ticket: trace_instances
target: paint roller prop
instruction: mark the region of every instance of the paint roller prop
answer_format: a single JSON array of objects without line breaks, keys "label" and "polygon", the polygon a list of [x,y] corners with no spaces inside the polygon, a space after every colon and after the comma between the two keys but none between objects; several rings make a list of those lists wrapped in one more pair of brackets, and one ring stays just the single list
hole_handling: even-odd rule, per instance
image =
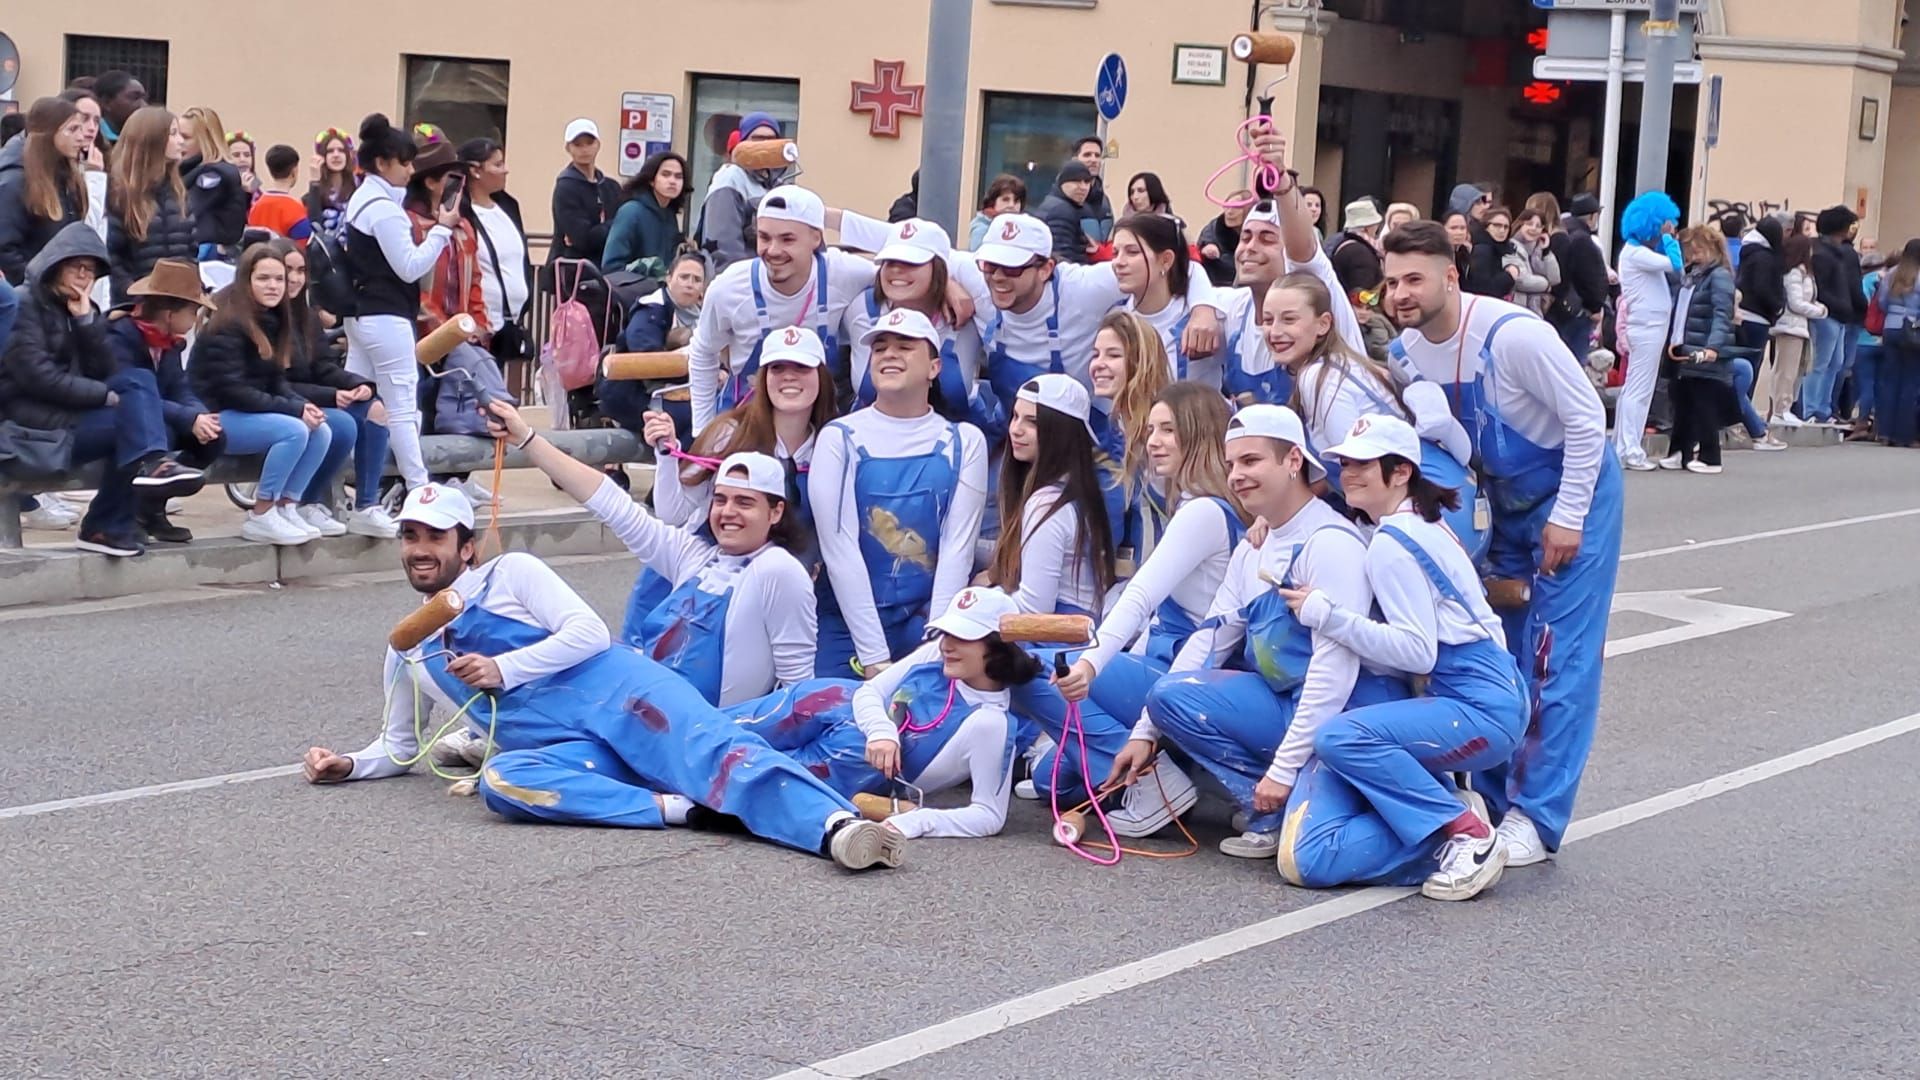
[{"label": "paint roller prop", "polygon": [[798,170],[799,154],[797,143],[787,139],[742,140],[731,153],[731,163],[751,171],[785,172],[790,169],[797,175]]},{"label": "paint roller prop", "polygon": [[416,359],[422,366],[431,367],[439,362],[478,331],[478,326],[471,316],[463,314],[449,319],[420,339],[416,345]]},{"label": "paint roller prop", "polygon": [[[1053,840],[1096,865],[1109,866],[1117,864],[1125,853],[1150,858],[1179,858],[1198,851],[1198,843],[1175,816],[1175,820],[1190,843],[1185,851],[1159,852],[1122,848],[1107,818],[1101,801],[1120,789],[1120,785],[1102,787],[1086,772],[1087,750],[1078,702],[1067,702],[1063,730],[1063,740],[1076,739],[1084,786],[1093,795],[1086,802],[1063,812],[1057,804],[1062,753],[1055,752],[1049,796],[1054,818]],[[1054,656],[1055,676],[1064,677],[1068,672],[1067,652],[1091,645],[1095,639],[1095,623],[1088,616],[1053,614],[1016,614],[1001,617],[998,630],[1002,640],[1015,643],[1063,646]],[[1106,834],[1106,842],[1081,843],[1087,835],[1089,811]],[[1111,852],[1110,857],[1095,854],[1087,848]],[[1170,806],[1162,786],[1162,798]]]},{"label": "paint roller prop", "polygon": [[[398,622],[390,632],[388,640],[391,647],[402,655],[411,651],[440,633],[461,615],[466,604],[458,592],[450,588],[439,591],[419,608]],[[421,730],[419,710],[416,703],[415,738],[419,750],[413,757],[403,759],[387,751],[396,763],[407,767],[426,759],[429,768],[437,777],[452,782],[447,794],[455,796],[469,796],[476,793],[479,771],[463,776],[443,772],[431,760],[431,751],[447,734],[463,725],[468,712],[476,701],[489,696],[484,692],[476,692],[449,721],[429,737]],[[492,747],[497,717],[497,712],[488,722],[485,746]],[[390,697],[381,714],[386,715],[391,705]],[[387,694],[393,693],[391,683]]]},{"label": "paint roller prop", "polygon": [[1279,188],[1282,178],[1279,170],[1255,153],[1252,146],[1254,128],[1271,122],[1274,88],[1290,77],[1290,66],[1296,54],[1296,42],[1285,34],[1266,32],[1251,32],[1237,35],[1231,41],[1230,50],[1235,59],[1251,66],[1263,64],[1280,66],[1281,73],[1266,85],[1257,99],[1257,113],[1239,125],[1235,136],[1240,152],[1214,173],[1203,189],[1206,199],[1225,209],[1242,209],[1252,205],[1258,199],[1252,195],[1242,199],[1224,199],[1214,194],[1213,189],[1220,180],[1244,166],[1255,179],[1255,187],[1273,191]]},{"label": "paint roller prop", "polygon": [[685,378],[688,374],[688,358],[684,353],[675,351],[664,352],[618,353],[610,354],[603,359],[601,369],[603,377],[612,381],[632,381]]},{"label": "paint roller prop", "polygon": [[396,652],[405,653],[415,648],[450,625],[464,611],[464,600],[458,592],[450,588],[439,591],[419,608],[396,624],[389,636],[389,644]]}]

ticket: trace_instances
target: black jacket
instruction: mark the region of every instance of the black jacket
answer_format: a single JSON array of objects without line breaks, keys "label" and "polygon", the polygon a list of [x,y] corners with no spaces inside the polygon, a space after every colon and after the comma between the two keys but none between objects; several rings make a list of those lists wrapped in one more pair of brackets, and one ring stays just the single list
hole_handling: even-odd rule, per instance
[{"label": "black jacket", "polygon": [[376,385],[373,380],[354,375],[343,366],[327,347],[317,328],[312,339],[299,344],[284,373],[287,383],[296,394],[322,408],[338,408],[338,391]]},{"label": "black jacket", "polygon": [[[278,361],[262,357],[250,335],[241,326],[227,325],[211,332],[202,331],[194,343],[188,369],[195,391],[214,411],[229,410],[302,416],[307,401],[289,383],[287,374]],[[261,328],[269,342],[279,344],[281,325],[277,312],[260,312]],[[236,283],[236,287],[246,287],[245,283]]]},{"label": "black jacket", "polygon": [[589,180],[570,164],[557,176],[552,196],[553,241],[550,258],[586,259],[598,265],[602,258],[609,228],[620,203],[620,188],[617,182],[596,170],[594,180]]},{"label": "black jacket", "polygon": [[1059,261],[1085,265],[1091,261],[1086,249],[1088,238],[1080,224],[1085,208],[1069,199],[1057,183],[1039,206],[1036,215],[1049,226],[1053,239],[1053,257]]},{"label": "black jacket", "polygon": [[1337,279],[1349,293],[1359,290],[1372,290],[1379,286],[1383,278],[1381,255],[1365,236],[1343,231],[1333,242],[1330,258]]},{"label": "black jacket", "polygon": [[[1240,228],[1227,225],[1224,215],[1218,215],[1203,227],[1196,244],[1203,253],[1201,261],[1212,284],[1217,287],[1228,287],[1234,283],[1236,275],[1235,257],[1240,235]],[[1204,256],[1204,249],[1210,244],[1217,247],[1220,253],[1218,258],[1210,259]]]},{"label": "black jacket", "polygon": [[1682,344],[1686,349],[1713,349],[1719,357],[1712,363],[1698,362],[1662,365],[1681,377],[1709,378],[1730,384],[1732,379],[1731,361],[1735,356],[1746,355],[1746,350],[1736,347],[1734,334],[1735,310],[1733,274],[1723,266],[1714,265],[1710,267],[1689,267],[1684,277],[1682,288],[1688,283],[1694,287],[1685,311],[1676,310],[1674,317],[1682,320]]},{"label": "black jacket", "polygon": [[1595,314],[1604,310],[1610,294],[1610,286],[1605,261],[1585,221],[1575,218],[1568,227],[1564,249],[1557,252],[1564,282],[1569,286],[1563,298],[1567,316]]},{"label": "black jacket", "polygon": [[1754,228],[1759,237],[1754,240],[1752,232],[1742,243],[1737,278],[1740,308],[1759,316],[1769,324],[1775,323],[1786,310],[1783,257],[1784,229],[1779,220],[1769,217],[1761,220]]},{"label": "black jacket", "polygon": [[1822,237],[1814,245],[1812,264],[1817,300],[1827,308],[1829,317],[1846,324],[1864,324],[1867,305],[1862,292],[1863,273],[1859,256],[1851,243]]},{"label": "black jacket", "polygon": [[85,219],[83,211],[75,205],[64,187],[60,192],[61,217],[57,220],[42,218],[31,212],[25,204],[25,183],[20,173],[14,173],[5,185],[0,185],[0,272],[10,283],[18,285],[28,279],[27,266],[66,224]]},{"label": "black jacket", "polygon": [[226,161],[203,162],[197,154],[181,161],[180,169],[188,190],[189,207],[194,223],[195,244],[215,244],[234,248],[241,242],[252,201],[237,167]]},{"label": "black jacket", "polygon": [[1475,222],[1470,225],[1472,247],[1468,263],[1468,275],[1461,285],[1464,292],[1505,298],[1513,293],[1515,283],[1513,276],[1502,264],[1504,246],[1493,239],[1482,223]]},{"label": "black jacket", "polygon": [[107,243],[112,265],[112,301],[116,306],[128,301],[127,288],[135,281],[148,275],[159,258],[174,258],[197,262],[197,248],[195,219],[176,197],[172,185],[164,180],[153,191],[154,207],[149,217],[144,239],[134,239],[125,227],[123,216],[109,209]]},{"label": "black jacket", "polygon": [[117,368],[141,368],[154,372],[163,400],[162,411],[170,426],[188,426],[199,416],[211,412],[194,391],[185,370],[183,346],[177,344],[165,349],[156,358],[132,317],[124,313],[117,313],[108,321],[105,334],[107,345],[115,360]]},{"label": "black jacket", "polygon": [[0,415],[30,429],[52,431],[73,427],[81,414],[106,405],[115,363],[105,339],[105,315],[96,310],[82,320],[71,316],[65,302],[51,292],[48,278],[56,264],[79,256],[106,262],[105,247],[91,227],[82,222],[71,225],[46,244],[27,269],[26,284],[20,291],[17,321],[0,357]]}]

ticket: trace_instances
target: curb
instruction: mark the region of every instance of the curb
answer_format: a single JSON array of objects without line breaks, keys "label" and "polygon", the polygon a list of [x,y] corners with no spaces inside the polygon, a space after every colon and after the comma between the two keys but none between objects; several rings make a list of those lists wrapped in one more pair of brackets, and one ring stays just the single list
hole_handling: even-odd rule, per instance
[{"label": "curb", "polygon": [[[140,558],[120,559],[66,549],[32,548],[0,551],[0,609],[22,605],[114,598],[201,586],[251,586],[399,570],[398,542],[350,535],[316,540],[300,546],[278,547],[223,537],[180,546],[156,546]],[[585,510],[566,509],[502,516],[500,535],[505,549],[529,551],[542,557],[599,554],[624,550],[622,543]]]}]

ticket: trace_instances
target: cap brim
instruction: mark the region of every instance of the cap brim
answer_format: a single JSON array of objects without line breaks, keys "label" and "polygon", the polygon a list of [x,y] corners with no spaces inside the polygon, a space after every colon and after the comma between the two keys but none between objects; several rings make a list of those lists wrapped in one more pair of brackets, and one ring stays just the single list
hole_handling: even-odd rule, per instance
[{"label": "cap brim", "polygon": [[785,363],[794,364],[810,368],[815,368],[823,366],[823,359],[808,353],[795,351],[790,353],[771,352],[763,354],[760,361],[762,366],[770,365],[776,363]]},{"label": "cap brim", "polygon": [[1025,266],[1039,258],[1045,257],[1012,245],[995,243],[986,243],[974,252],[976,261],[983,261],[1007,269],[1017,269]]},{"label": "cap brim", "polygon": [[996,626],[988,626],[966,615],[949,612],[927,623],[929,633],[936,631],[967,641],[980,641],[998,630]]},{"label": "cap brim", "polygon": [[937,253],[924,248],[906,244],[890,244],[882,249],[875,257],[876,262],[899,262],[914,265],[926,265],[938,257]]}]

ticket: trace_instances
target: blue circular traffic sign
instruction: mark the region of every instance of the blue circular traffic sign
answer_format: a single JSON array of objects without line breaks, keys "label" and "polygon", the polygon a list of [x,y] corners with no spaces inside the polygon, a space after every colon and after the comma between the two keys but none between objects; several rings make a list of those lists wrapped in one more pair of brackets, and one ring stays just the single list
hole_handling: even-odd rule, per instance
[{"label": "blue circular traffic sign", "polygon": [[1096,104],[1099,114],[1108,121],[1117,119],[1125,104],[1127,93],[1127,75],[1125,63],[1120,54],[1114,53],[1106,56],[1101,63],[1096,82]]}]

